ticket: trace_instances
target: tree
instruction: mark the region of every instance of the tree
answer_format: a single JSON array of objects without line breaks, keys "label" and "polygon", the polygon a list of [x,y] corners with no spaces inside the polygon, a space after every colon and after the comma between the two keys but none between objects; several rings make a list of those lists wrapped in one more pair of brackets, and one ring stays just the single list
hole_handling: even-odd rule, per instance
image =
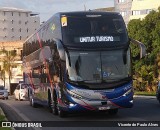
[{"label": "tree", "polygon": [[12,67],[16,64],[13,62],[17,59],[16,58],[17,55],[15,50],[8,51],[4,49],[3,48],[0,52],[1,57],[0,61],[2,64],[1,77],[4,82],[4,87],[5,85],[5,79],[6,81],[5,75],[8,74],[9,84],[9,86],[11,81],[12,75]]},{"label": "tree", "polygon": [[143,20],[137,19],[131,20],[128,24],[128,31],[129,37],[140,41],[144,43],[146,45],[147,51],[147,57],[141,60],[138,59],[139,55],[139,51],[138,48],[133,45],[131,45],[133,58],[133,71],[136,78],[137,80],[140,76],[142,80],[142,81],[148,83],[148,86],[151,86],[155,80],[158,76],[158,74],[156,73],[160,72],[160,70],[156,70],[160,68],[155,64],[158,63],[156,59],[157,59],[157,55],[160,51],[160,12],[160,8],[159,6],[158,11],[151,11]]}]

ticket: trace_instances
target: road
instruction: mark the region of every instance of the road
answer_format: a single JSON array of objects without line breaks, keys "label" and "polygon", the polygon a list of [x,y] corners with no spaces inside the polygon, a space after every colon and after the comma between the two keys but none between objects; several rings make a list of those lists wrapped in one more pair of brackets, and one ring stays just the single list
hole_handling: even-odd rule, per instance
[{"label": "road", "polygon": [[[67,118],[61,118],[50,113],[48,109],[44,107],[33,108],[29,105],[29,101],[16,101],[10,97],[9,100],[2,100],[0,104],[2,108],[5,112],[7,116],[8,117],[13,121],[23,121],[21,120],[30,121],[54,121],[55,125],[57,126],[56,121],[58,121],[57,123],[60,123],[64,125],[66,124],[66,121],[71,121],[68,123],[75,123],[72,121],[78,121],[79,123],[76,129],[81,126],[85,125],[84,121],[85,122],[90,123],[95,123],[98,121],[102,121],[99,123],[104,123],[104,122],[108,123],[110,121],[119,121],[117,122],[130,121],[160,121],[160,105],[156,99],[157,98],[151,97],[135,97],[134,100],[134,106],[133,108],[125,109],[120,109],[117,115],[113,116],[109,115],[106,113],[78,113],[69,115]],[[9,111],[13,111],[16,115],[17,112],[18,114],[17,118],[12,117],[11,118],[11,113],[9,113]],[[100,127],[95,127],[95,124],[93,124],[94,128],[89,127],[92,130],[97,129],[95,130],[100,129]],[[43,130],[48,130],[48,128],[44,127]],[[105,129],[104,126],[106,125],[102,126],[101,129]],[[145,126],[145,129],[149,129],[151,128],[146,127]],[[135,127],[131,127],[128,129],[132,129]],[[115,126],[114,129],[112,128],[113,130],[117,128]],[[71,128],[69,129],[75,129],[73,128],[75,127]],[[140,129],[144,129],[144,128],[140,128]],[[60,127],[57,128],[60,129]],[[89,130],[88,127],[87,130]],[[91,121],[93,122],[88,122]],[[64,128],[63,126],[62,129]]]}]

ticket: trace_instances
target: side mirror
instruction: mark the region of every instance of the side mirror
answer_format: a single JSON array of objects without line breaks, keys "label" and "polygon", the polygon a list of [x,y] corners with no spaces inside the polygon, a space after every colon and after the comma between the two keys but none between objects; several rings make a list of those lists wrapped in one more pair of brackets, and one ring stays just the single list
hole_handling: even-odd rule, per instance
[{"label": "side mirror", "polygon": [[59,53],[61,60],[65,61],[65,49],[61,41],[60,40],[56,40],[57,45],[57,49]]},{"label": "side mirror", "polygon": [[140,50],[140,58],[142,58],[146,56],[146,46],[142,43],[136,40],[130,38],[130,41],[135,44],[139,46]]}]

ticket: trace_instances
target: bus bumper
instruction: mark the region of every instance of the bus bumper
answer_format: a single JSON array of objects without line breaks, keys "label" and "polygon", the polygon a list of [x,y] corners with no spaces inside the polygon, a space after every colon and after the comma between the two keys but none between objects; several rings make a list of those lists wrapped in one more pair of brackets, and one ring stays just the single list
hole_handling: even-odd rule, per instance
[{"label": "bus bumper", "polygon": [[[59,108],[65,111],[71,112],[82,111],[105,111],[110,109],[125,108],[131,108],[133,105],[133,94],[132,87],[127,87],[127,90],[126,87],[122,87],[115,89],[111,92],[110,92],[103,90],[99,91],[93,90],[86,90],[82,89],[78,91],[78,90],[74,91],[70,90],[67,90],[65,93],[65,102],[64,99],[60,102],[63,104],[59,104]],[[115,94],[112,94],[113,93]]]}]

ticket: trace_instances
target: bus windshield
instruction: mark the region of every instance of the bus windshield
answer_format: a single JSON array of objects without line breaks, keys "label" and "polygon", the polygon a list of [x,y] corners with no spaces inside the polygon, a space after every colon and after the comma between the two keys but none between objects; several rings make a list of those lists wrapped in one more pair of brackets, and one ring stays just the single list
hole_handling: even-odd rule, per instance
[{"label": "bus windshield", "polygon": [[99,16],[95,17],[87,16],[86,17],[66,16],[66,23],[63,27],[62,25],[63,37],[63,39],[64,43],[69,44],[73,44],[85,42],[107,42],[111,42],[126,43],[128,40],[128,38],[125,25],[121,16],[119,15],[110,15],[108,16]]},{"label": "bus windshield", "polygon": [[[121,50],[103,51],[98,51],[94,52],[90,51],[69,51],[68,55],[70,55],[68,59],[67,53],[66,56],[66,64],[68,75],[69,80],[72,81],[79,82],[77,81],[82,81],[88,83],[90,83],[113,82],[122,80],[131,76],[130,56],[130,49],[128,49],[128,51]],[[69,63],[70,61],[70,65]]]}]

